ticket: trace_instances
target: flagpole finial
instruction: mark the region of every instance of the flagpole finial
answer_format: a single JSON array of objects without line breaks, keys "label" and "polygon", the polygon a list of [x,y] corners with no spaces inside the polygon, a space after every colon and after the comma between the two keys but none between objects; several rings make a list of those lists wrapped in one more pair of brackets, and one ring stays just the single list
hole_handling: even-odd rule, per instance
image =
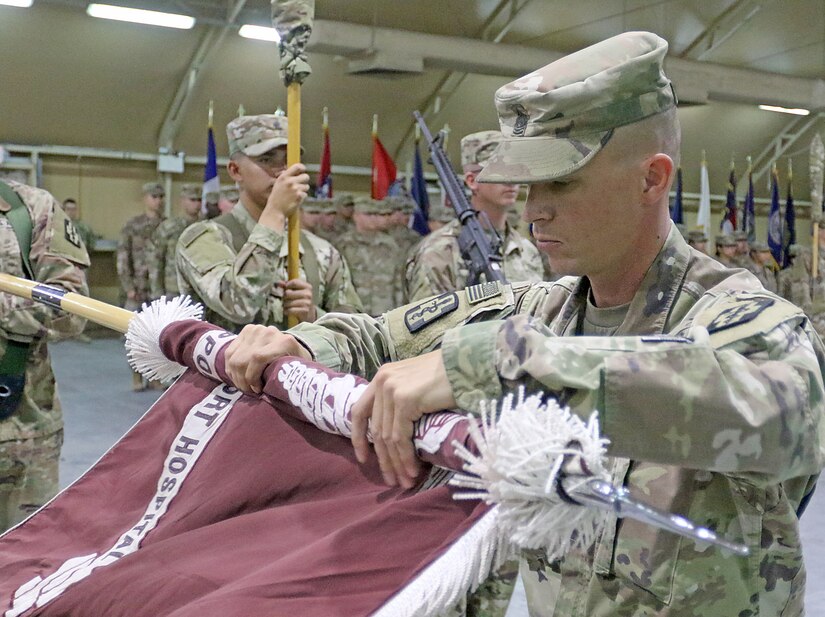
[{"label": "flagpole finial", "polygon": [[374,114],[373,116],[372,133],[373,135],[377,135],[378,129],[378,114]]},{"label": "flagpole finial", "polygon": [[275,116],[282,117],[286,116],[286,114],[283,109],[279,106],[275,110],[274,114]]},{"label": "flagpole finial", "polygon": [[792,159],[788,157],[788,176],[789,182],[792,178],[793,171],[792,166]]},{"label": "flagpole finial", "polygon": [[443,144],[442,142],[442,146],[446,151],[449,140],[450,131],[451,131],[450,127],[448,123],[445,123],[443,128],[442,131],[444,135]]},{"label": "flagpole finial", "polygon": [[701,164],[704,166],[708,165],[707,164],[706,155],[706,151],[707,150],[703,149],[701,151]]},{"label": "flagpole finial", "polygon": [[417,122],[415,125],[415,142],[417,145],[420,141],[421,135],[421,131],[420,127]]},{"label": "flagpole finial", "polygon": [[324,129],[328,129],[328,107],[325,106],[323,109],[323,123],[322,125]]},{"label": "flagpole finial", "polygon": [[748,172],[750,173],[752,169],[752,159],[751,155],[748,155],[746,158],[747,163],[748,167]]},{"label": "flagpole finial", "polygon": [[208,126],[209,128],[213,128],[214,105],[214,101],[210,99],[209,103],[208,116]]},{"label": "flagpole finial", "polygon": [[244,116],[246,112],[245,113],[245,109],[242,103],[238,105],[238,117]]}]

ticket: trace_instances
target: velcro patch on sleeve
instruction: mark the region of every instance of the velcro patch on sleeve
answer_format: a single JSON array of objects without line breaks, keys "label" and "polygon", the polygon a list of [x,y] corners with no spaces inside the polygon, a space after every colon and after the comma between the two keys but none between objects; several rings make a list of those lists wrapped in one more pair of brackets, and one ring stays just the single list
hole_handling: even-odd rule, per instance
[{"label": "velcro patch on sleeve", "polygon": [[503,286],[497,281],[482,283],[471,286],[466,289],[467,297],[469,304],[473,305],[484,301],[490,298],[496,297],[502,294]]},{"label": "velcro patch on sleeve", "polygon": [[499,286],[499,292],[471,305],[467,289],[450,292],[390,311],[384,315],[384,320],[389,331],[392,349],[391,354],[394,359],[408,358],[433,349],[438,345],[444,332],[449,329],[467,322],[483,314],[488,315],[492,318],[502,318],[511,314],[515,308],[513,290],[508,286]]},{"label": "velcro patch on sleeve", "polygon": [[179,255],[189,263],[200,276],[219,265],[233,262],[235,254],[230,245],[231,240],[223,237],[216,225],[206,222],[193,224],[185,230],[179,241],[179,245],[182,249]]},{"label": "velcro patch on sleeve", "polygon": [[87,251],[74,225],[62,209],[55,206],[52,213],[51,230],[48,252],[54,255],[66,258],[85,267],[90,265]]},{"label": "velcro patch on sleeve", "polygon": [[724,297],[697,316],[696,323],[707,328],[715,348],[756,335],[766,334],[788,319],[803,315],[802,310],[790,303],[778,298],[760,294],[741,293]]}]

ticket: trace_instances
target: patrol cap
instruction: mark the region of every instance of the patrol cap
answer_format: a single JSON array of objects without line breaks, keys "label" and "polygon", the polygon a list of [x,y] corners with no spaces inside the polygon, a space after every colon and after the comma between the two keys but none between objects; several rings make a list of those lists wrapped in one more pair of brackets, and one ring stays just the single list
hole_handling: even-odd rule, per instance
[{"label": "patrol cap", "polygon": [[750,251],[763,252],[771,250],[766,242],[757,241],[750,244],[749,247]]},{"label": "patrol cap", "polygon": [[301,206],[302,210],[308,213],[322,214],[328,212],[334,212],[334,203],[332,199],[326,198],[307,197]]},{"label": "patrol cap", "polygon": [[452,209],[440,204],[433,204],[428,212],[429,219],[440,222],[448,223],[456,219],[455,211]]},{"label": "patrol cap", "polygon": [[715,243],[717,247],[736,247],[736,241],[732,235],[728,234],[724,234],[715,237]]},{"label": "patrol cap", "polygon": [[355,202],[353,195],[348,193],[340,193],[334,197],[334,203],[336,210],[344,208],[353,206]]},{"label": "patrol cap", "polygon": [[504,183],[532,183],[553,180],[567,175],[586,165],[609,140],[615,128],[631,124],[675,107],[676,99],[670,80],[665,76],[662,66],[668,47],[666,40],[650,32],[626,32],[569,55],[499,88],[495,95],[495,102],[503,135],[502,141],[478,177],[479,182]]},{"label": "patrol cap", "polygon": [[202,185],[196,184],[185,184],[181,186],[180,196],[185,198],[195,200],[202,200]]},{"label": "patrol cap", "polygon": [[230,186],[232,187],[222,188],[220,192],[220,196],[225,199],[232,202],[237,202],[240,196],[239,193],[239,189],[235,186]]},{"label": "patrol cap", "polygon": [[384,200],[375,200],[366,196],[359,196],[355,198],[354,208],[355,212],[363,214],[388,214],[392,213],[392,207]]},{"label": "patrol cap", "polygon": [[288,121],[287,117],[273,114],[262,114],[251,116],[240,116],[230,121],[226,128],[229,145],[229,156],[240,152],[248,156],[259,156],[277,147],[287,145]]},{"label": "patrol cap", "polygon": [[792,256],[798,256],[801,252],[802,247],[798,244],[790,244],[787,250],[789,255]]},{"label": "patrol cap", "polygon": [[165,189],[160,183],[156,182],[149,182],[142,185],[142,194],[148,194],[154,196],[165,196]]},{"label": "patrol cap", "polygon": [[411,197],[404,195],[387,196],[384,201],[390,207],[392,211],[399,211],[408,214],[412,214],[415,208],[416,203]]},{"label": "patrol cap", "polygon": [[472,168],[483,167],[501,141],[502,137],[501,131],[494,131],[490,130],[473,133],[463,137],[460,144],[461,152],[461,163],[463,168],[468,171],[467,167]]},{"label": "patrol cap", "polygon": [[747,232],[742,230],[738,230],[733,233],[733,237],[737,242],[742,241],[747,241],[748,239],[748,234]]},{"label": "patrol cap", "polygon": [[687,240],[694,242],[707,242],[708,239],[704,231],[698,230],[689,230],[687,236]]}]

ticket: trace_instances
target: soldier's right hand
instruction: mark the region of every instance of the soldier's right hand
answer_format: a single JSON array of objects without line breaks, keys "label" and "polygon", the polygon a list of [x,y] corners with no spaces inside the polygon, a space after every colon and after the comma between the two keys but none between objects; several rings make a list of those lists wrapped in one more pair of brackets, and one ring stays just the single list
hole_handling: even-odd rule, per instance
[{"label": "soldier's right hand", "polygon": [[286,356],[296,356],[306,360],[313,360],[309,351],[292,336],[284,333],[276,328],[253,324],[244,327],[236,339],[228,345],[225,354],[225,362],[226,370],[234,385],[247,394],[251,393],[260,394],[263,385],[262,378],[266,366],[279,358]]},{"label": "soldier's right hand", "polygon": [[291,166],[277,176],[264,209],[258,222],[264,225],[280,231],[284,228],[285,219],[294,209],[300,205],[307,196],[309,189],[309,177],[303,164],[298,163]]}]

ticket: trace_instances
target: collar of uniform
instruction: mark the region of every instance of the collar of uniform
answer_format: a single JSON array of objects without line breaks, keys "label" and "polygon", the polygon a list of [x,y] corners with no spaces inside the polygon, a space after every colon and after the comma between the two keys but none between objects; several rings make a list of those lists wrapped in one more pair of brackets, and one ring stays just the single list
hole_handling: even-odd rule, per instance
[{"label": "collar of uniform", "polygon": [[241,224],[247,233],[247,234],[251,234],[252,231],[257,224],[257,221],[253,218],[240,200],[235,205],[230,212]]},{"label": "collar of uniform", "polygon": [[509,222],[505,221],[505,225],[503,239],[503,255],[509,255],[513,253],[520,253],[522,249],[521,244],[516,240],[520,235],[515,228],[510,225]]},{"label": "collar of uniform", "polygon": [[[639,288],[632,299],[625,319],[613,336],[648,334],[664,334],[675,297],[683,282],[687,271],[690,255],[690,248],[672,223],[667,239],[648,269]],[[590,287],[589,281],[585,276],[578,280],[573,291],[561,311],[562,318],[554,329],[557,333],[567,332],[571,321],[584,315]]]}]

